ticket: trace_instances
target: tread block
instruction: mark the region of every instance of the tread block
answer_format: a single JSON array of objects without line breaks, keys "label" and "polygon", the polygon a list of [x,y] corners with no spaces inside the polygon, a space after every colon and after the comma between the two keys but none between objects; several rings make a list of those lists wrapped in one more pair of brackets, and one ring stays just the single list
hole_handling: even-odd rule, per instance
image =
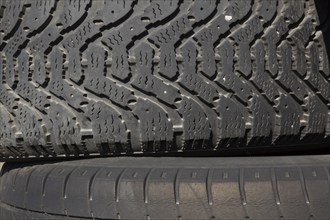
[{"label": "tread block", "polygon": [[309,64],[306,78],[304,79],[307,81],[311,84],[314,89],[318,90],[318,92],[326,102],[327,103],[329,102],[330,98],[330,85],[328,80],[320,73],[318,64],[319,60],[317,56],[318,52],[318,51],[317,47],[315,43],[311,43],[307,46],[307,50],[309,61],[308,65]]},{"label": "tread block", "polygon": [[[91,185],[93,180],[99,169],[100,168],[89,167],[87,168],[79,168],[74,170],[71,174],[66,183],[67,184],[64,202],[64,206],[66,211],[66,214],[70,216],[92,216],[92,211],[90,205],[90,201],[92,198],[91,189]],[[79,183],[80,184],[74,184]]]},{"label": "tread block", "polygon": [[245,83],[239,79],[239,76],[234,69],[234,48],[232,44],[228,41],[223,41],[216,49],[220,58],[219,71],[219,73],[216,79],[216,81],[219,85],[224,86],[228,89],[232,90],[236,96],[242,100],[246,103],[250,97],[251,97],[253,92],[249,86]]},{"label": "tread block", "polygon": [[[278,213],[277,206],[272,183],[271,178],[271,173],[270,169],[266,168],[249,168],[244,170],[243,174],[244,178],[244,188],[246,199],[246,209],[249,217],[255,219],[262,219],[266,216],[271,219],[275,219],[279,218]],[[260,210],[259,208],[261,204],[266,209]]]},{"label": "tread block", "polygon": [[[298,100],[302,100],[305,98],[304,97],[308,96],[307,92],[303,84],[298,78],[297,76],[293,74],[291,67],[291,61],[292,53],[290,47],[287,43],[282,43],[279,47],[278,49],[280,62],[280,67],[278,75],[276,79],[277,80],[287,89],[291,91],[296,96],[300,99]],[[286,57],[285,59],[282,57]]]},{"label": "tread block", "polygon": [[203,78],[196,73],[197,61],[198,51],[195,45],[192,41],[187,41],[181,48],[181,55],[183,58],[182,65],[182,69],[180,72],[180,76],[177,82],[184,87],[189,91],[197,93],[197,96],[209,103],[211,103],[218,98],[218,93],[216,89],[212,86],[203,80]]},{"label": "tread block", "polygon": [[275,119],[276,115],[274,111],[269,105],[269,104],[258,96],[254,96],[251,101],[251,109],[253,109],[253,124],[251,137],[258,138],[267,138],[271,137],[271,132],[276,129],[275,128]]},{"label": "tread block", "polygon": [[211,136],[211,127],[206,115],[201,107],[196,104],[193,100],[184,97],[181,103],[181,107],[177,110],[182,114],[184,123],[183,124],[184,132],[183,137],[184,145],[184,149],[196,149],[203,148],[207,146]]},{"label": "tread block", "polygon": [[[233,218],[237,219],[241,216],[245,216],[244,209],[242,205],[242,200],[239,185],[239,169],[215,169],[213,173],[212,180],[212,184],[211,188],[213,200],[213,207],[224,207],[221,209],[213,209],[214,216],[222,216],[222,218],[227,219]],[[232,192],[229,194],[225,192]]]},{"label": "tread block", "polygon": [[12,32],[12,30],[18,21],[20,14],[23,10],[26,3],[26,1],[25,0],[21,1],[22,0],[15,0],[13,1],[9,0],[5,0],[7,1],[3,1],[2,4],[5,8],[3,16],[4,20],[2,21],[0,26],[0,30],[7,34],[8,33]]},{"label": "tread block", "polygon": [[[262,41],[258,39],[252,49],[252,53],[253,64],[255,71],[252,73],[251,80],[255,85],[257,89],[263,91],[264,95],[272,102],[274,102],[276,98],[276,97],[280,96],[280,92],[281,90],[278,84],[277,84],[271,79],[271,75],[267,74],[265,64],[264,66],[265,60],[265,56],[266,56]],[[267,58],[270,59],[270,57]]]},{"label": "tread block", "polygon": [[300,131],[300,120],[302,116],[302,111],[296,103],[297,102],[294,102],[292,98],[287,96],[281,95],[279,99],[278,100],[277,108],[280,110],[281,114],[280,123],[281,123],[280,130],[280,135],[297,135]]},{"label": "tread block", "polygon": [[135,48],[136,67],[134,73],[132,84],[146,93],[151,93],[155,95],[159,99],[171,105],[175,105],[175,100],[180,98],[179,90],[174,87],[170,85],[165,84],[162,80],[153,75],[152,63],[154,55],[154,51],[148,43],[142,43],[141,45]]},{"label": "tread block", "polygon": [[244,137],[245,133],[245,127],[244,116],[238,105],[229,98],[225,97],[221,97],[220,100],[218,108],[219,110],[221,119],[220,120],[220,135],[221,139],[227,139],[236,138],[240,139]]},{"label": "tread block", "polygon": [[55,142],[58,146],[75,144],[79,145],[81,142],[82,131],[80,131],[80,127],[79,124],[75,118],[75,115],[70,112],[69,110],[58,104],[56,104],[51,106],[51,109],[49,115],[51,115],[51,117],[55,119],[53,122],[53,129]]},{"label": "tread block", "polygon": [[324,105],[320,98],[316,96],[312,96],[309,100],[307,106],[309,110],[310,108],[310,114],[308,120],[309,120],[308,125],[308,129],[307,133],[312,134],[323,134],[326,130],[327,122],[328,120],[327,109]]},{"label": "tread block", "polygon": [[44,180],[43,188],[42,207],[42,211],[49,213],[55,213],[63,215],[67,215],[66,208],[65,210],[64,199],[65,201],[67,191],[66,191],[68,179],[74,170],[74,167],[66,166],[68,167],[55,167],[48,175],[46,180]]},{"label": "tread block", "polygon": [[328,185],[329,185],[326,171],[325,171],[324,167],[315,167],[311,168],[309,167],[307,168],[303,168],[302,171],[304,179],[306,185],[306,189],[312,212],[315,213],[314,216],[316,218],[323,218],[316,213],[321,213],[325,216],[329,216],[330,212],[328,208],[326,208],[330,206],[330,200],[328,196],[325,195],[329,194],[329,189]]},{"label": "tread block", "polygon": [[[151,219],[160,219],[165,218],[174,219],[181,214],[178,213],[178,206],[180,205],[175,202],[178,196],[174,190],[175,188],[175,179],[178,173],[178,169],[163,168],[165,169],[157,169],[152,171],[148,180],[148,189],[147,193],[148,197],[147,204],[148,210],[148,214]],[[166,214],[166,216],[160,214],[159,211],[161,208]],[[166,206],[162,206],[162,202],[169,204]]]},{"label": "tread block", "polygon": [[[304,193],[299,173],[295,168],[286,167],[284,168],[277,168],[275,172],[277,181],[277,186],[280,197],[280,203],[283,205],[280,208],[281,213],[288,218],[292,218],[307,219],[308,214],[308,205],[306,202],[306,195]],[[297,201],[297,200],[301,201],[292,206],[293,201]],[[296,187],[291,188],[294,184]]]},{"label": "tread block", "polygon": [[16,134],[15,130],[17,129],[17,124],[13,121],[13,117],[10,114],[5,107],[1,106],[0,109],[0,119],[2,122],[3,123],[3,127],[0,131],[1,154],[4,155],[9,154],[7,153],[11,154],[9,150],[9,153],[5,146],[12,146],[16,147],[17,145],[17,139],[15,134]]},{"label": "tread block", "polygon": [[103,8],[100,10],[96,12],[96,20],[99,19],[100,19],[103,21],[112,21],[117,18],[122,17],[127,14],[132,7],[135,1],[133,0],[113,1],[103,0],[102,2],[103,4]]},{"label": "tread block", "polygon": [[168,116],[166,112],[160,107],[156,104],[146,100],[138,99],[136,103],[133,108],[133,113],[140,116],[139,128],[141,132],[140,133],[140,140],[143,146],[143,150],[147,150],[148,144],[152,144],[152,147],[154,147],[153,143],[157,144],[163,141],[169,143],[173,142],[173,126],[172,122],[168,120]]},{"label": "tread block", "polygon": [[31,174],[27,183],[25,199],[25,207],[26,209],[35,211],[39,211],[43,210],[43,199],[42,199],[44,195],[43,187],[39,186],[44,186],[45,182],[47,179],[49,174],[54,168],[43,167],[41,166],[36,166],[34,171]]},{"label": "tread block", "polygon": [[94,139],[96,144],[99,143],[101,144],[106,143],[110,145],[115,145],[115,143],[122,143],[124,144],[128,142],[128,136],[127,129],[125,123],[120,120],[120,115],[108,106],[101,102],[90,104],[90,108],[87,113],[92,121],[92,126],[94,133]]},{"label": "tread block", "polygon": [[24,201],[26,190],[26,185],[29,180],[29,178],[32,171],[33,173],[34,168],[28,166],[24,168],[19,170],[16,174],[15,179],[12,186],[12,191],[10,197],[7,199],[9,200],[8,202],[12,204],[16,204],[20,207],[24,207],[25,205],[25,201]]},{"label": "tread block", "polygon": [[[208,169],[185,169],[181,174],[178,183],[178,187],[179,197],[178,201],[180,208],[180,214],[188,219],[210,219],[211,216],[209,216],[210,211],[207,188],[205,184],[208,173]],[[195,206],[195,204],[201,204],[195,207],[200,207],[200,209],[196,208],[197,209],[191,209],[191,206]]]},{"label": "tread block", "polygon": [[[150,172],[150,169],[144,168],[146,169],[140,168],[127,168],[123,174],[118,184],[119,184],[117,193],[118,193],[117,197],[118,205],[118,213],[121,213],[120,217],[124,219],[135,219],[133,218],[141,219],[145,218],[147,215],[145,207],[145,196],[146,192],[143,190],[145,186],[144,183]],[[127,210],[131,210],[128,213]]]},{"label": "tread block", "polygon": [[30,10],[30,11],[26,17],[24,25],[30,29],[31,30],[29,31],[38,29],[45,22],[50,17],[53,10],[55,10],[56,2],[55,0],[44,1],[42,0],[30,0],[29,2],[31,5],[28,10]]},{"label": "tread block", "polygon": [[87,8],[90,7],[91,1],[89,0],[75,0],[73,1],[61,1],[60,3],[62,7],[62,11],[63,10],[61,15],[59,18],[58,22],[62,24],[64,28],[71,26],[73,26],[82,16],[86,11]]},{"label": "tread block", "polygon": [[[106,168],[104,167],[98,171],[94,178],[93,182],[91,186],[91,190],[92,200],[90,201],[91,209],[93,210],[93,214],[95,218],[105,218],[116,219],[118,211],[117,207],[118,199],[117,201],[118,195],[118,181],[125,169],[117,168]],[[100,192],[100,188],[105,189]]]},{"label": "tread block", "polygon": [[1,0],[0,13],[0,145],[0,158],[7,160],[17,158],[23,160],[28,158],[53,157],[128,155],[135,153],[158,153],[223,150],[239,147],[281,147],[308,144],[326,145],[329,141],[330,127],[330,74],[327,35],[326,10],[320,10],[319,2],[311,0],[231,0],[227,2],[211,0],[120,0],[72,0],[68,1],[62,0]]},{"label": "tread block", "polygon": [[104,69],[106,68],[105,63],[106,53],[101,46],[96,45],[91,47],[87,54],[87,62],[88,70],[85,77],[86,77],[84,84],[85,88],[86,88],[100,95],[104,95],[108,97],[112,101],[124,107],[128,105],[130,101],[133,101],[137,99],[133,96],[132,91],[123,86],[120,86],[110,79],[108,78],[104,78],[105,73]]}]

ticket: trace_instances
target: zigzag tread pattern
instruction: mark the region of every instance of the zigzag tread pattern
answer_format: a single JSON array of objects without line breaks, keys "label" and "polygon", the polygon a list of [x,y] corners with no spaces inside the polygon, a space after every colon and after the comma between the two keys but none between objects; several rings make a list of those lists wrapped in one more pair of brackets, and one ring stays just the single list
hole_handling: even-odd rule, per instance
[{"label": "zigzag tread pattern", "polygon": [[128,0],[102,0],[98,1],[84,0],[23,0],[2,0],[0,7],[0,74],[0,118],[2,125],[0,132],[0,158],[60,157],[141,153],[149,153],[208,150],[253,146],[297,145],[308,143],[324,143],[329,140],[330,128],[330,77],[329,59],[323,33],[330,23],[324,19],[320,22],[314,1],[276,0],[193,0],[150,0],[146,1]]}]

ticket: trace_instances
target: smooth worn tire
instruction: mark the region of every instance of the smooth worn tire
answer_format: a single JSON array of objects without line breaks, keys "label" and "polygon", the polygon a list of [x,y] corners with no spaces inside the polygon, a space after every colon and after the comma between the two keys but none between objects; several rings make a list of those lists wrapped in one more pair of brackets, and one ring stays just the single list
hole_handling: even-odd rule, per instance
[{"label": "smooth worn tire", "polygon": [[330,155],[320,156],[265,157],[227,158],[135,158],[131,157],[87,159],[75,161],[60,162],[49,164],[4,164],[0,181],[0,218],[4,219],[24,217],[28,219],[36,218],[40,219],[81,218],[106,219],[185,219],[194,220],[211,219],[234,220],[242,219],[268,220],[298,219],[303,220],[323,220],[330,219],[330,172]]},{"label": "smooth worn tire", "polygon": [[59,1],[53,0],[0,0],[0,7],[0,155],[0,159],[17,158],[21,160],[28,158],[86,156],[121,154],[205,151],[215,152],[224,149],[252,147],[273,147],[299,146],[305,144],[330,144],[330,74],[328,48],[323,36],[329,36],[329,1],[299,0],[141,0],[102,1],[82,0]]}]

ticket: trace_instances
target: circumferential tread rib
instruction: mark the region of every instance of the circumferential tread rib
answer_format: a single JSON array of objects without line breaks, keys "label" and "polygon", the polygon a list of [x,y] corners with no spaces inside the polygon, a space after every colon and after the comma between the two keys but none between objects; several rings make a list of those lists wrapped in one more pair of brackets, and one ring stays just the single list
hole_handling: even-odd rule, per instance
[{"label": "circumferential tread rib", "polygon": [[[261,157],[252,159],[248,158],[227,158],[226,162],[220,162],[211,158],[203,158],[198,162],[192,158],[144,158],[112,158],[111,162],[107,159],[92,159],[87,163],[83,161],[75,161],[57,162],[53,164],[36,164],[30,167],[25,167],[21,164],[17,165],[6,163],[1,178],[3,186],[0,191],[1,202],[0,207],[0,216],[7,208],[22,212],[31,217],[35,214],[46,215],[51,218],[59,218],[114,219],[144,219],[215,219],[219,218],[228,219],[262,219],[266,214],[272,219],[306,219],[312,216],[316,219],[325,219],[330,215],[328,208],[330,203],[329,188],[328,158],[324,156],[308,156],[304,157]],[[201,169],[201,163],[206,167]],[[136,165],[131,162],[138,161]],[[160,161],[159,165],[154,161]]]},{"label": "circumferential tread rib", "polygon": [[207,151],[250,146],[254,147],[282,145],[319,144],[329,142],[330,126],[330,71],[324,31],[330,23],[324,19],[325,15],[318,15],[319,2],[303,0],[195,0],[143,1],[133,0],[111,1],[74,0],[70,1],[58,0],[2,0],[0,10],[0,40],[0,120],[2,125],[0,131],[0,155],[3,159],[18,158],[61,157],[142,153],[156,153],[207,150]]}]

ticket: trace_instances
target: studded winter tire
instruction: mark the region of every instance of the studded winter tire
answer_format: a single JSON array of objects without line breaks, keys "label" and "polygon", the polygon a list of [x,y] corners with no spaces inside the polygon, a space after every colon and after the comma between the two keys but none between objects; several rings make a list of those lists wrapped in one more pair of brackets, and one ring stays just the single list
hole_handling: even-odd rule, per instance
[{"label": "studded winter tire", "polygon": [[2,160],[32,158],[110,155],[118,154],[188,152],[197,151],[219,152],[223,149],[239,149],[269,147],[285,150],[287,146],[298,146],[318,144],[329,144],[330,128],[330,112],[329,25],[329,2],[309,0],[124,0],[117,1],[109,0],[0,0],[0,24],[0,156]]}]

